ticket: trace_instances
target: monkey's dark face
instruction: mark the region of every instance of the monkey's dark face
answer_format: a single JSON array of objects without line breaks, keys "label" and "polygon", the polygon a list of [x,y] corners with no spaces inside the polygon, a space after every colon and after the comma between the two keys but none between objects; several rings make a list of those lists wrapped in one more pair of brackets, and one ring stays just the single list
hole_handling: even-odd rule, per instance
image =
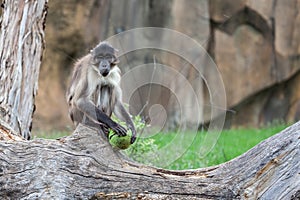
[{"label": "monkey's dark face", "polygon": [[92,60],[91,62],[93,66],[102,76],[106,77],[109,73],[112,68],[118,63],[118,59],[117,59],[115,54],[116,50],[110,45],[107,43],[100,43],[98,46],[93,49],[91,53],[92,55]]},{"label": "monkey's dark face", "polygon": [[109,54],[101,54],[93,58],[93,63],[100,74],[105,77],[107,76],[114,65],[115,65],[113,61],[113,57]]}]

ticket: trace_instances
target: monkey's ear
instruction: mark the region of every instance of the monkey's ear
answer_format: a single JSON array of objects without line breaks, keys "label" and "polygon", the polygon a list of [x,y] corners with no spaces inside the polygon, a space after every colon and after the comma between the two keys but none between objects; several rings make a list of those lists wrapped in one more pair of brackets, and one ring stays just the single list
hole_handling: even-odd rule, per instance
[{"label": "monkey's ear", "polygon": [[120,62],[118,58],[114,56],[112,64],[113,63],[114,64],[118,64]]},{"label": "monkey's ear", "polygon": [[118,49],[114,48],[114,53],[113,60],[114,58],[113,62],[114,64],[118,64],[120,62],[118,58],[116,57],[119,51]]}]

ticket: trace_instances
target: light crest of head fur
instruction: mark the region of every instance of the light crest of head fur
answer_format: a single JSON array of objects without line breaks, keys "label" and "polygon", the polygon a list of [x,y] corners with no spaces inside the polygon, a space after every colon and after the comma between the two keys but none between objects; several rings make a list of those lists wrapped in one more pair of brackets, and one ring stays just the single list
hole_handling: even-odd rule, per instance
[{"label": "light crest of head fur", "polygon": [[101,41],[103,42],[100,42],[97,46],[90,50],[90,52],[92,55],[96,55],[94,54],[98,52],[95,52],[95,50],[101,47],[101,48],[105,50],[111,49],[114,51],[110,52],[116,56],[118,51],[120,50],[114,48],[111,44],[106,41]]}]

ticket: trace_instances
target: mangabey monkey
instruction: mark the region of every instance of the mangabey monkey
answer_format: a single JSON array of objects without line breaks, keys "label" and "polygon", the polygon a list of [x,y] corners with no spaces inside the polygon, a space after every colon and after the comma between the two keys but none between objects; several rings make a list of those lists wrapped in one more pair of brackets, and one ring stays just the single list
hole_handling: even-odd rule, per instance
[{"label": "mangabey monkey", "polygon": [[126,129],[122,126],[111,119],[112,111],[121,120],[126,122],[128,128],[131,129],[132,133],[131,144],[136,140],[136,131],[132,121],[128,113],[125,109],[122,102],[122,91],[120,87],[120,70],[116,64],[120,61],[116,58],[116,49],[106,42],[100,42],[90,53],[79,60],[75,65],[70,86],[67,92],[67,99],[69,106],[69,113],[72,120],[76,126],[80,123],[82,123],[99,128],[104,128],[107,135],[107,129],[110,128],[118,135],[126,135]]}]

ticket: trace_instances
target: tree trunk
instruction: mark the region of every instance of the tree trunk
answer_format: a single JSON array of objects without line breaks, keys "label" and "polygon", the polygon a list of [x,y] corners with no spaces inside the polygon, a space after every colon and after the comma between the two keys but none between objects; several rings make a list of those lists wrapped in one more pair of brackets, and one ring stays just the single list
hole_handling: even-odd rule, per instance
[{"label": "tree trunk", "polygon": [[0,105],[0,117],[9,124],[12,128],[26,139],[30,139],[30,135],[32,120],[32,116],[35,108],[34,104],[34,100],[37,91],[38,75],[45,43],[44,40],[44,29],[47,10],[47,0],[34,0],[30,1],[20,0],[5,0],[2,5],[3,9],[1,21],[0,48]]},{"label": "tree trunk", "polygon": [[[16,141],[12,139],[0,142],[0,196],[9,199],[99,199],[105,198],[110,199],[122,198],[141,199],[196,199],[200,198],[207,199],[300,199],[300,121],[280,133],[262,142],[244,154],[226,163],[216,166],[194,170],[172,171],[141,165],[128,160],[120,152],[113,150],[102,134],[90,128],[80,125],[71,136],[53,140],[36,139],[31,141]],[[5,131],[2,131],[9,135],[9,131]]]}]

